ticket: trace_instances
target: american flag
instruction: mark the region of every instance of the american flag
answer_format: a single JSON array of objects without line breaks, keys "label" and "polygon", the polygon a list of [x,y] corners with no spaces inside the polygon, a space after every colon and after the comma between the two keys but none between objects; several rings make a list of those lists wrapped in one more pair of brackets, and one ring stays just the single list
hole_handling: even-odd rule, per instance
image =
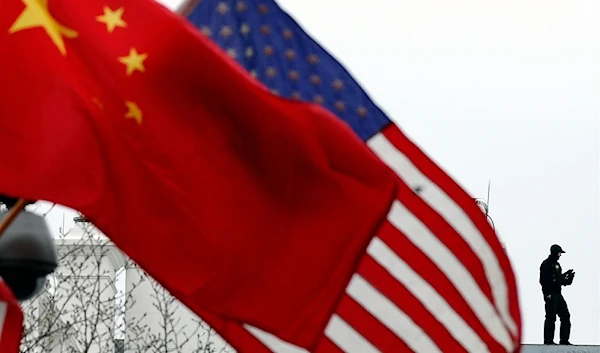
[{"label": "american flag", "polygon": [[[400,190],[385,223],[370,244],[346,290],[319,343],[312,352],[507,352],[519,351],[521,326],[515,278],[506,254],[485,216],[470,196],[408,139],[371,99],[340,63],[303,31],[301,27],[272,0],[190,0],[178,11],[276,95],[321,104],[346,122],[399,178]],[[269,352],[294,353],[307,351],[287,343],[268,333],[247,325],[229,325],[218,331],[237,351],[254,353]]]}]

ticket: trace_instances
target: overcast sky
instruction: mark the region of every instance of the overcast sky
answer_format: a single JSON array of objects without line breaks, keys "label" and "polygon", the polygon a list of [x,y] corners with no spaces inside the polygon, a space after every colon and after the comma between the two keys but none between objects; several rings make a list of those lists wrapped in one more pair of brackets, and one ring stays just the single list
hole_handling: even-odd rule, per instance
[{"label": "overcast sky", "polygon": [[[577,272],[573,285],[563,290],[572,316],[572,343],[600,344],[600,142],[600,20],[600,0],[507,0],[494,2],[474,0],[379,0],[359,1],[337,0],[278,0],[279,4],[350,70],[372,97],[402,129],[473,196],[486,198],[488,178],[491,182],[490,211],[501,239],[505,243],[517,276],[524,324],[524,343],[542,343],[544,315],[543,301],[538,280],[540,263],[547,257],[550,245],[558,242],[566,251],[561,261],[564,270],[572,268]],[[63,209],[57,207],[50,216],[53,231],[61,226]],[[163,0],[170,8],[175,8],[180,0]],[[66,229],[70,227],[73,213],[66,214]]]}]

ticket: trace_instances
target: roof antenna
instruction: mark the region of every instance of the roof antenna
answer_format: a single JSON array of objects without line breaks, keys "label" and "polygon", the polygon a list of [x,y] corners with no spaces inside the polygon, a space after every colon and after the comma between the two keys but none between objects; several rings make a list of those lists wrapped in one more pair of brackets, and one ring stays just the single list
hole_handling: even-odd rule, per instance
[{"label": "roof antenna", "polygon": [[491,183],[491,178],[490,180],[489,178],[488,183],[487,199],[486,202],[487,205],[486,210],[486,216],[488,216],[489,210],[490,195]]}]

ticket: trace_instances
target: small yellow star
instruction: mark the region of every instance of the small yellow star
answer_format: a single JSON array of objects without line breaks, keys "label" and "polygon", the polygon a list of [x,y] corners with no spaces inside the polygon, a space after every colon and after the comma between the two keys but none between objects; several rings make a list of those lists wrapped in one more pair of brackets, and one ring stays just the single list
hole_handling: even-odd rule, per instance
[{"label": "small yellow star", "polygon": [[125,113],[125,118],[128,118],[133,119],[138,123],[136,124],[141,125],[142,121],[142,112],[138,105],[135,103],[130,101],[126,101],[125,104],[126,105],[128,110],[126,114]]},{"label": "small yellow star", "polygon": [[96,17],[97,21],[105,24],[109,33],[113,33],[113,32],[116,27],[125,28],[127,27],[127,24],[122,18],[125,8],[121,7],[116,10],[111,10],[108,6],[104,6],[103,9],[104,14]]},{"label": "small yellow star", "polygon": [[104,108],[104,107],[101,102],[100,102],[98,98],[94,97],[92,97],[91,101],[101,110],[105,109]]},{"label": "small yellow star", "polygon": [[131,76],[136,70],[141,72],[145,72],[144,62],[147,58],[149,54],[139,54],[135,48],[131,48],[128,56],[123,57],[119,57],[119,62],[127,66],[127,76]]},{"label": "small yellow star", "polygon": [[67,38],[74,38],[78,36],[77,32],[62,25],[56,21],[48,11],[48,0],[21,0],[25,4],[25,8],[9,29],[9,33],[12,34],[24,30],[38,27],[42,27],[63,56],[66,55],[66,50],[63,36]]}]

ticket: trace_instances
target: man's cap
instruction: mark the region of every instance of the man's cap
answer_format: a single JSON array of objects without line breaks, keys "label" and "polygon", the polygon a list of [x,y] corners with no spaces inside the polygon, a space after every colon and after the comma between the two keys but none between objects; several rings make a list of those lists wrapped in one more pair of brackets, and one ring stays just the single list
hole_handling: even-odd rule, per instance
[{"label": "man's cap", "polygon": [[554,254],[565,253],[565,251],[559,245],[555,244],[551,246],[550,250],[551,254]]}]

